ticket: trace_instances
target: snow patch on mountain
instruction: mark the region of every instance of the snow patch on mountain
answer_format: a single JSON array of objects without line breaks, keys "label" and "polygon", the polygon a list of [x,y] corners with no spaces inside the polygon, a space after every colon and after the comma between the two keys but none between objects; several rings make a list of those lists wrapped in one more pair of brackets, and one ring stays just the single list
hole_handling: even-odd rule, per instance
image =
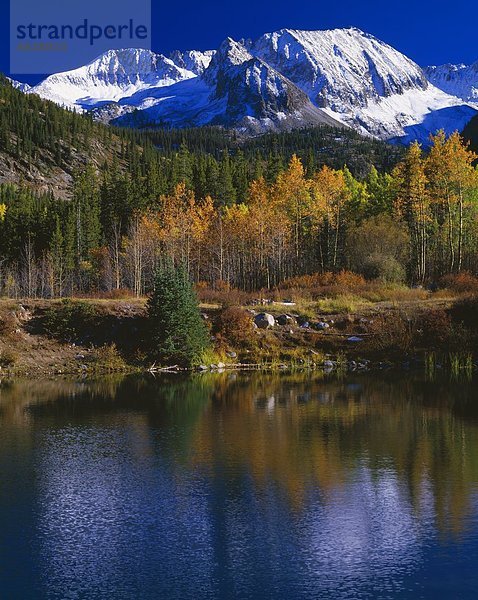
[{"label": "snow patch on mountain", "polygon": [[331,116],[341,120],[352,127],[358,128],[361,133],[366,134],[373,132],[376,137],[407,143],[417,140],[427,146],[431,134],[435,134],[440,129],[444,129],[446,133],[450,134],[457,130],[461,131],[476,113],[474,108],[430,85],[427,90],[410,90],[400,95],[393,95],[383,98],[377,102],[371,102],[358,112],[346,116],[330,111]]}]

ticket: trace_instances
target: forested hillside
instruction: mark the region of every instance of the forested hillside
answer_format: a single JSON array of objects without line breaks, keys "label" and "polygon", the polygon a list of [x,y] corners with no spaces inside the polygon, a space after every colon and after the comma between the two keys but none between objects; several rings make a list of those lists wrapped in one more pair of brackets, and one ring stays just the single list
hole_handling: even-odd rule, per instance
[{"label": "forested hillside", "polygon": [[280,161],[282,165],[286,165],[294,154],[300,158],[308,172],[313,172],[319,167],[325,165],[335,168],[342,168],[345,164],[357,178],[367,177],[373,165],[381,172],[392,169],[405,152],[402,146],[395,146],[363,136],[353,130],[346,128],[338,129],[324,126],[278,133],[270,133],[255,137],[242,139],[237,133],[218,128],[170,130],[157,130],[146,133],[147,137],[162,154],[172,156],[184,143],[192,154],[208,153],[219,159],[226,149],[233,162],[237,154],[240,162],[243,156],[256,168],[257,162],[275,162]]},{"label": "forested hillside", "polygon": [[[58,197],[67,197],[71,194],[72,177],[75,171],[83,168],[89,163],[97,168],[120,152],[121,141],[117,132],[94,123],[90,117],[79,115],[61,108],[51,102],[44,101],[35,95],[27,95],[12,87],[5,77],[0,79],[0,183],[13,183],[25,185],[38,192],[48,192]],[[119,134],[125,138],[129,133]]]},{"label": "forested hillside", "polygon": [[[478,269],[478,182],[473,153],[466,149],[459,136],[436,135],[428,155],[415,144],[406,152],[344,130],[318,129],[282,134],[272,134],[243,143],[216,129],[135,133],[114,130],[3,85],[0,89],[1,159],[15,175],[2,167],[0,193],[0,295],[61,296],[77,293],[107,292],[127,287],[139,296],[151,289],[154,271],[166,257],[185,264],[194,280],[212,285],[256,289],[278,285],[286,279],[317,272],[335,272],[349,268],[368,277],[390,281],[429,282],[445,274]],[[65,177],[64,193],[58,194],[51,175],[59,169]]]},{"label": "forested hillside", "polygon": [[13,88],[4,77],[0,82],[0,183],[22,183],[37,191],[51,193],[58,197],[71,197],[72,175],[89,164],[97,170],[108,171],[114,162],[114,170],[136,170],[138,158],[145,151],[144,163],[148,171],[152,162],[160,163],[159,193],[171,191],[184,169],[192,173],[190,182],[196,194],[214,193],[218,175],[222,170],[230,171],[235,197],[245,197],[244,177],[247,185],[260,174],[271,180],[286,166],[293,154],[300,156],[309,173],[325,164],[334,168],[348,166],[353,174],[361,178],[366,177],[373,163],[379,171],[390,169],[404,152],[401,148],[363,137],[351,130],[321,127],[280,134],[271,134],[252,139],[242,139],[235,133],[219,128],[172,130],[159,130],[139,133],[131,130],[109,127],[93,121],[89,115],[80,115],[63,109],[51,102],[42,100],[34,94],[27,95]]}]

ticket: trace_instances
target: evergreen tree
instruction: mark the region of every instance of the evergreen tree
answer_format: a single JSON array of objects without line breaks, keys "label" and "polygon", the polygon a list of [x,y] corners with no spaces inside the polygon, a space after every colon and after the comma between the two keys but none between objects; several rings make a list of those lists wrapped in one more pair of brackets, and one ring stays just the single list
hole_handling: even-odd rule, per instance
[{"label": "evergreen tree", "polygon": [[155,281],[155,288],[148,304],[148,309],[154,347],[153,358],[164,364],[176,364],[188,367],[200,359],[201,355],[208,345],[207,329],[200,315],[197,298],[186,271],[184,267],[175,268],[171,263],[157,271]]},{"label": "evergreen tree", "polygon": [[88,260],[90,251],[99,245],[101,237],[101,223],[100,219],[101,215],[100,193],[95,171],[90,165],[75,179],[73,203],[75,207],[76,215],[76,233],[77,261]]},{"label": "evergreen tree", "polygon": [[233,184],[231,169],[231,164],[229,155],[226,151],[223,153],[219,176],[217,194],[217,200],[221,206],[230,206],[234,204],[236,199],[236,190]]}]

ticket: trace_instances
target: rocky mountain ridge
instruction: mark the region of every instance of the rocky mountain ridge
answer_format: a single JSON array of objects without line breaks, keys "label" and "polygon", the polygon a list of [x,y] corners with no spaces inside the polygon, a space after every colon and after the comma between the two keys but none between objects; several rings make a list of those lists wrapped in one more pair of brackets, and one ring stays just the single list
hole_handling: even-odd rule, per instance
[{"label": "rocky mountain ridge", "polygon": [[[473,102],[474,92],[464,85],[446,86],[447,70],[423,70],[405,55],[371,35],[355,28],[320,31],[307,31],[287,29],[265,34],[257,39],[236,41],[228,37],[215,51],[175,51],[168,56],[141,49],[111,50],[87,65],[69,72],[52,75],[36,86],[26,91],[79,111],[94,110],[95,118],[118,125],[139,128],[172,127],[176,128],[218,125],[250,134],[324,124],[351,127],[364,134],[381,139],[408,142],[415,139],[426,142],[430,134],[443,127],[449,133],[457,129],[461,131],[478,111],[478,102]],[[460,68],[453,72],[470,82],[472,73]]]}]

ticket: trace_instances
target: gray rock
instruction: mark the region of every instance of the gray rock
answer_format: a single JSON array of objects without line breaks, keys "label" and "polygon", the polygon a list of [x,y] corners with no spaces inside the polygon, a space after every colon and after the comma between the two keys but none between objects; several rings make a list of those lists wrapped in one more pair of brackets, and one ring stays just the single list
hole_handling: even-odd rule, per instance
[{"label": "gray rock", "polygon": [[271,328],[275,326],[275,319],[271,314],[267,313],[260,313],[255,317],[254,322],[256,326],[260,329],[267,329]]},{"label": "gray rock", "polygon": [[232,359],[236,359],[237,357],[237,353],[235,352],[227,352],[227,354],[226,354],[228,358]]},{"label": "gray rock", "polygon": [[277,322],[280,326],[284,326],[291,325],[291,324],[293,320],[291,316],[286,314],[282,314],[277,318]]}]

